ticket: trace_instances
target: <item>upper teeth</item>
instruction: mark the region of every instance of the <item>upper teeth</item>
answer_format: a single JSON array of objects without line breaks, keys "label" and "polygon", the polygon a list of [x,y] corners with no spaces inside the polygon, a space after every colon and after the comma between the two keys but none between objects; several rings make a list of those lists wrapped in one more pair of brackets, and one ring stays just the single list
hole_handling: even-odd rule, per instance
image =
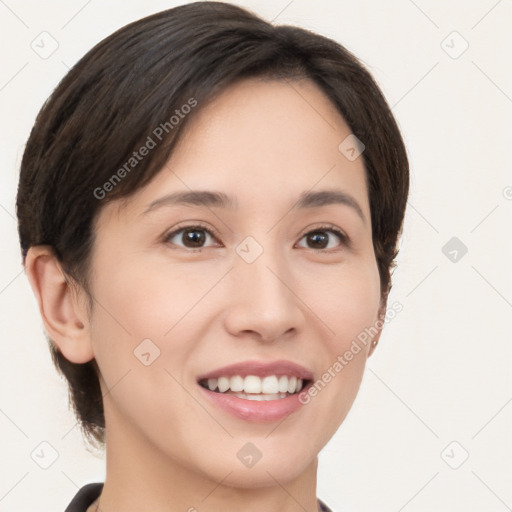
[{"label": "upper teeth", "polygon": [[229,390],[236,392],[273,394],[280,393],[294,393],[299,392],[302,388],[303,380],[293,376],[279,376],[273,375],[262,378],[252,375],[244,377],[237,375],[238,376],[213,378],[208,379],[208,388],[213,392],[217,387],[219,392],[225,392]]}]

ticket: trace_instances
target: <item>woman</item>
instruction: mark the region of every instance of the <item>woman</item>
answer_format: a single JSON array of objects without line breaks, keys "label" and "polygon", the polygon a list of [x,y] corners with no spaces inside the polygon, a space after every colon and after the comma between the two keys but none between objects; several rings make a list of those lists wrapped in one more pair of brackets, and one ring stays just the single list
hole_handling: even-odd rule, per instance
[{"label": "woman", "polygon": [[357,59],[338,43],[297,27],[272,25],[240,7],[218,2],[196,2],[155,14],[119,29],[84,56],[61,82],[39,114],[23,155],[17,201],[20,243],[27,275],[37,300],[56,367],[68,380],[73,407],[86,437],[106,448],[106,481],[82,487],[66,511],[263,510],[267,511],[330,510],[316,495],[317,455],[341,425],[355,399],[366,363],[381,335],[409,186],[408,161],[399,129],[379,88]]}]

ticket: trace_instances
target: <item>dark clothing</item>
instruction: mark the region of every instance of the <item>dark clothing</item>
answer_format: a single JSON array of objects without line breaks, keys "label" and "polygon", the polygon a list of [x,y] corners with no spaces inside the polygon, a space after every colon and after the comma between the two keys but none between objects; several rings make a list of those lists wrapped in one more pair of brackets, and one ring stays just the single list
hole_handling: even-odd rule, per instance
[{"label": "dark clothing", "polygon": [[90,505],[99,497],[103,488],[103,483],[89,483],[79,489],[78,493],[74,497],[65,510],[65,512],[85,512]]},{"label": "dark clothing", "polygon": [[[85,512],[90,505],[99,497],[103,488],[104,483],[90,483],[82,487],[74,497],[64,512]],[[318,499],[319,512],[332,512],[322,501]]]}]

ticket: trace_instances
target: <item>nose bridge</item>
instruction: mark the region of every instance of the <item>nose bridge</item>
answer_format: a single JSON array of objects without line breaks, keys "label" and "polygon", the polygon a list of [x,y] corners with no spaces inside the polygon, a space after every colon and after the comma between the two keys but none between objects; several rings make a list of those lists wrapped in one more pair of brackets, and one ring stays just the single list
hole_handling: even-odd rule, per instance
[{"label": "nose bridge", "polygon": [[[290,292],[282,281],[285,281],[290,273],[286,268],[284,255],[281,250],[282,248],[274,245],[267,241],[260,243],[253,237],[249,235],[237,248],[238,259],[235,265],[235,270],[241,281],[246,282],[247,287],[246,290],[251,292],[251,299],[260,300],[264,302],[269,300],[282,302],[290,300],[289,296]],[[270,235],[266,238],[270,240]]]},{"label": "nose bridge", "polygon": [[230,322],[231,330],[238,331],[253,331],[258,333],[265,339],[273,339],[287,332],[290,328],[297,327],[300,319],[299,302],[293,292],[293,278],[281,245],[270,243],[270,235],[261,243],[249,235],[237,248],[233,272],[233,279],[236,289],[232,291]]}]

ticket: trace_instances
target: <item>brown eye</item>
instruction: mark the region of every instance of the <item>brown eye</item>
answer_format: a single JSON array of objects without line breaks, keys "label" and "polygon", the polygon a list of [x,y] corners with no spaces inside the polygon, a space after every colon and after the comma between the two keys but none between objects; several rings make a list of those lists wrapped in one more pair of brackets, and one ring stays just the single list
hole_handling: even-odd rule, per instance
[{"label": "brown eye", "polygon": [[[215,239],[213,233],[208,229],[200,225],[189,225],[177,229],[165,236],[164,241],[169,244],[183,247],[187,249],[200,249],[205,248],[205,244],[209,238]],[[182,246],[179,242],[181,242]]]},{"label": "brown eye", "polygon": [[[327,249],[333,249],[340,246],[340,243],[336,244],[336,237],[341,244],[342,245],[347,245],[348,239],[346,235],[340,231],[330,226],[326,226],[315,229],[304,234],[302,238],[305,238],[309,248],[322,250]],[[329,233],[335,235],[335,237],[329,235]]]}]

